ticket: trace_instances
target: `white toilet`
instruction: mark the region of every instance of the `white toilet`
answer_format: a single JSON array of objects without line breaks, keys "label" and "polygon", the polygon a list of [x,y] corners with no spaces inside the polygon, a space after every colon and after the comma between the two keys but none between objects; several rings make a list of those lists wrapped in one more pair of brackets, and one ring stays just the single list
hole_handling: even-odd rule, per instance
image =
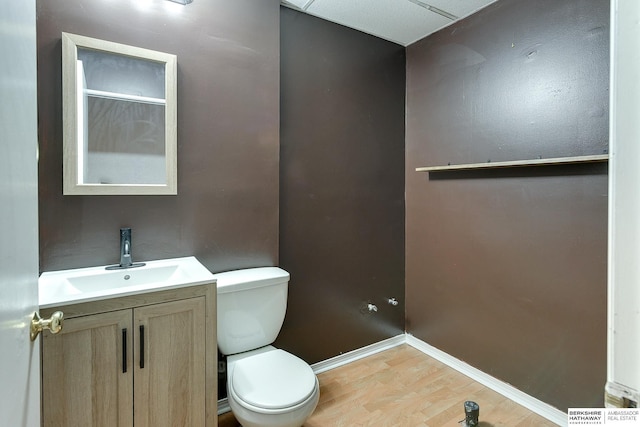
[{"label": "white toilet", "polygon": [[310,366],[300,358],[270,345],[276,338],[284,320],[287,302],[289,273],[277,267],[261,267],[214,274],[217,284],[217,341],[220,352],[227,356],[227,388],[229,405],[237,420],[244,427],[300,427],[315,409],[319,399],[319,383]]}]

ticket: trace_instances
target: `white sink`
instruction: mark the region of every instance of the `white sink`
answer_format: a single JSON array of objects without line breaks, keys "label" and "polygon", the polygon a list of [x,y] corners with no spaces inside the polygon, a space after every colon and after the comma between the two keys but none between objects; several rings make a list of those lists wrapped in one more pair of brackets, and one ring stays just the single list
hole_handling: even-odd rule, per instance
[{"label": "white sink", "polygon": [[145,266],[125,269],[106,270],[104,266],[48,272],[43,273],[39,279],[39,304],[41,308],[47,308],[72,303],[86,302],[127,295],[208,283],[214,282],[213,275],[194,257],[186,257],[145,262]]}]

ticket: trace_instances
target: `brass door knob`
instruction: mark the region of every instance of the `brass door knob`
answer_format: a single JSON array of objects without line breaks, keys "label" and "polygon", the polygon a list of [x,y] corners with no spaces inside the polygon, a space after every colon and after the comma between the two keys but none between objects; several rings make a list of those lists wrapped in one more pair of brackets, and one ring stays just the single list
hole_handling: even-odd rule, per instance
[{"label": "brass door knob", "polygon": [[60,332],[63,327],[64,315],[62,311],[55,311],[49,319],[42,319],[37,311],[35,312],[31,321],[30,334],[31,341],[35,340],[39,333],[46,329],[50,330],[52,334],[56,334]]}]

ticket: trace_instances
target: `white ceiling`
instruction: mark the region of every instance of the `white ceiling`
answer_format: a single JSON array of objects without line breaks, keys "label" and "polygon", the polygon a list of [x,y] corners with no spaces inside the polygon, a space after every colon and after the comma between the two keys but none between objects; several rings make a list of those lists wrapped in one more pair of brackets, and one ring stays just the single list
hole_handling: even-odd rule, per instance
[{"label": "white ceiling", "polygon": [[483,8],[497,0],[281,0],[281,4],[296,10],[361,31],[404,46],[409,45],[442,28]]}]

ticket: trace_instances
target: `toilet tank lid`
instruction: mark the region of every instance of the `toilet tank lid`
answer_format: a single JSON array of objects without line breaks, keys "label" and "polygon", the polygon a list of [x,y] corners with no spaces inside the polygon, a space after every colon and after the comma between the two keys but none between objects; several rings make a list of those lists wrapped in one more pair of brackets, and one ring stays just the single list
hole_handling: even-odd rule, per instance
[{"label": "toilet tank lid", "polygon": [[232,292],[261,287],[287,282],[290,276],[288,272],[278,267],[258,267],[238,270],[214,274],[213,275],[217,282],[217,294]]}]

